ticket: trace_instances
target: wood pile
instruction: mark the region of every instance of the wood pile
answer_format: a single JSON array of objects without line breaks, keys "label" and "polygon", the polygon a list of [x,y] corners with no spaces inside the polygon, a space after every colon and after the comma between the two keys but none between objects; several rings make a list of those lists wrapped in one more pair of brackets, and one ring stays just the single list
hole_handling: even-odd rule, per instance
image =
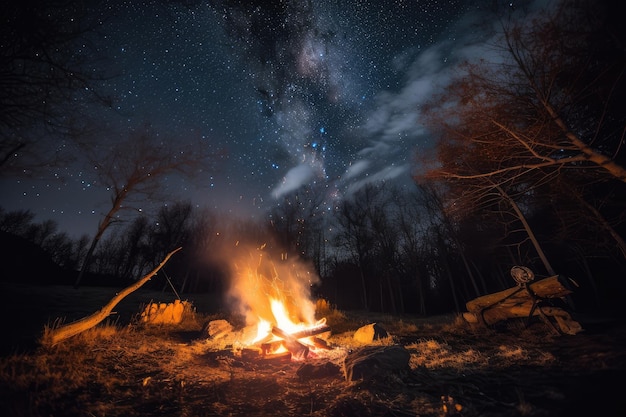
[{"label": "wood pile", "polygon": [[466,303],[467,312],[462,315],[468,323],[477,323],[485,326],[489,326],[501,321],[516,318],[525,318],[529,320],[536,315],[558,334],[574,335],[583,330],[581,325],[563,308],[565,298],[572,293],[577,284],[572,280],[561,275],[555,275],[541,280],[525,283],[521,283],[517,286],[498,292],[476,298]]}]

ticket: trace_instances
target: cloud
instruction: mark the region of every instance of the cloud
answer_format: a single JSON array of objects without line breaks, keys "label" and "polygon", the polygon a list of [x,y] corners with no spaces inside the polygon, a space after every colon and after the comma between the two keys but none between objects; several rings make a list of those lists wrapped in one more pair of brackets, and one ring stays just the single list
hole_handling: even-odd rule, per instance
[{"label": "cloud", "polygon": [[290,169],[285,176],[280,184],[273,189],[271,193],[272,197],[277,198],[297,189],[311,180],[314,175],[314,171],[313,167],[307,164],[301,164]]},{"label": "cloud", "polygon": [[369,174],[358,181],[354,182],[348,186],[345,192],[345,196],[350,196],[363,187],[368,184],[394,180],[403,175],[409,172],[410,167],[409,163],[397,166],[387,166],[381,169],[380,171]]},{"label": "cloud", "polygon": [[343,179],[347,195],[370,183],[394,180],[410,182],[411,163],[410,158],[418,146],[427,145],[431,139],[424,123],[421,108],[430,100],[452,82],[454,75],[458,75],[457,63],[494,53],[487,46],[495,32],[495,24],[490,22],[486,23],[484,16],[479,13],[467,13],[448,30],[455,33],[425,49],[408,48],[391,59],[390,63],[396,71],[403,71],[404,82],[397,91],[383,90],[376,95],[374,108],[364,117],[365,123],[358,129],[367,144],[355,152],[359,160],[348,168]]},{"label": "cloud", "polygon": [[349,179],[358,175],[362,172],[367,169],[370,164],[370,162],[366,160],[361,160],[351,164],[346,171],[345,176],[344,174],[344,179]]}]

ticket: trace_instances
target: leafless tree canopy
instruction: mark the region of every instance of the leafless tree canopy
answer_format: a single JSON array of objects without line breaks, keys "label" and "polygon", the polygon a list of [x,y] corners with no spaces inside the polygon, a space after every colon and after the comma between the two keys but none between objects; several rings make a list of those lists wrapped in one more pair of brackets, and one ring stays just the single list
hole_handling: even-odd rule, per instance
[{"label": "leafless tree canopy", "polygon": [[[465,63],[460,70],[460,75],[440,97],[427,109],[432,129],[441,136],[437,148],[437,164],[418,180],[444,180],[449,188],[447,208],[460,215],[491,209],[500,214],[511,213],[518,224],[524,224],[526,238],[533,240],[537,251],[542,252],[525,218],[551,205],[562,221],[569,210],[577,210],[577,217],[593,218],[606,234],[612,236],[626,254],[624,242],[612,228],[616,219],[606,218],[615,215],[615,207],[620,205],[620,198],[605,199],[626,184],[626,155],[623,148],[626,119],[621,98],[625,92],[624,73],[626,64],[623,40],[609,9],[594,2],[562,2],[559,7],[519,23],[505,23],[501,42],[496,48],[503,60],[499,62],[482,61]],[[605,209],[595,210],[601,200]],[[578,196],[578,204],[573,204],[572,195]]]},{"label": "leafless tree canopy", "polygon": [[25,1],[7,0],[0,7],[1,22],[0,27],[0,169],[26,173],[42,165],[53,163],[59,158],[60,139],[70,137],[78,126],[76,115],[81,103],[95,100],[106,104],[110,100],[97,94],[96,82],[104,77],[97,64],[99,59],[91,46],[89,35],[94,33],[94,23],[87,18],[84,1],[44,0]]}]

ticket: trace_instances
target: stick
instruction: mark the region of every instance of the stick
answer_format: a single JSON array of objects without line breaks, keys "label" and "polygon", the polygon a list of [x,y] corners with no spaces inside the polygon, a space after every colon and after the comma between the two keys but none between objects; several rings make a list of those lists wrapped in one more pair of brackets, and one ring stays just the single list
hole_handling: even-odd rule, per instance
[{"label": "stick", "polygon": [[172,255],[183,248],[179,247],[168,254],[158,266],[148,274],[130,286],[121,291],[106,304],[103,308],[91,315],[55,329],[45,332],[40,344],[52,346],[63,340],[67,339],[93,327],[109,316],[114,307],[125,297],[139,288],[154,276],[162,268]]}]

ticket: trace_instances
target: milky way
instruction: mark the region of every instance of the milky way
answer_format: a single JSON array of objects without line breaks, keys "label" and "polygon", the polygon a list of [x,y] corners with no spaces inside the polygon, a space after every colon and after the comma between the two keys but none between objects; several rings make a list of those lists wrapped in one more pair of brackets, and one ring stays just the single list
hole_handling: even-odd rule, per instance
[{"label": "milky way", "polygon": [[[464,58],[460,51],[480,41],[474,25],[484,13],[473,1],[289,1],[281,2],[216,0],[208,2],[163,2],[105,1],[92,11],[92,17],[101,23],[97,34],[91,40],[105,59],[101,69],[116,75],[100,87],[115,99],[114,109],[107,110],[95,107],[89,110],[89,118],[102,126],[102,135],[95,138],[103,143],[127,136],[129,130],[148,123],[168,141],[196,137],[217,148],[226,149],[228,158],[216,169],[196,184],[169,177],[163,187],[176,199],[191,199],[195,204],[234,214],[258,217],[288,194],[309,185],[324,188],[330,205],[372,181],[395,181],[399,184],[410,184],[411,155],[429,142],[419,118],[419,106],[444,84],[450,61]],[[5,209],[29,208],[42,220],[52,218],[71,233],[91,233],[108,203],[108,192],[87,166],[76,164],[55,170],[37,180],[3,179],[0,184]],[[53,178],[64,178],[66,182],[55,182]]]}]

